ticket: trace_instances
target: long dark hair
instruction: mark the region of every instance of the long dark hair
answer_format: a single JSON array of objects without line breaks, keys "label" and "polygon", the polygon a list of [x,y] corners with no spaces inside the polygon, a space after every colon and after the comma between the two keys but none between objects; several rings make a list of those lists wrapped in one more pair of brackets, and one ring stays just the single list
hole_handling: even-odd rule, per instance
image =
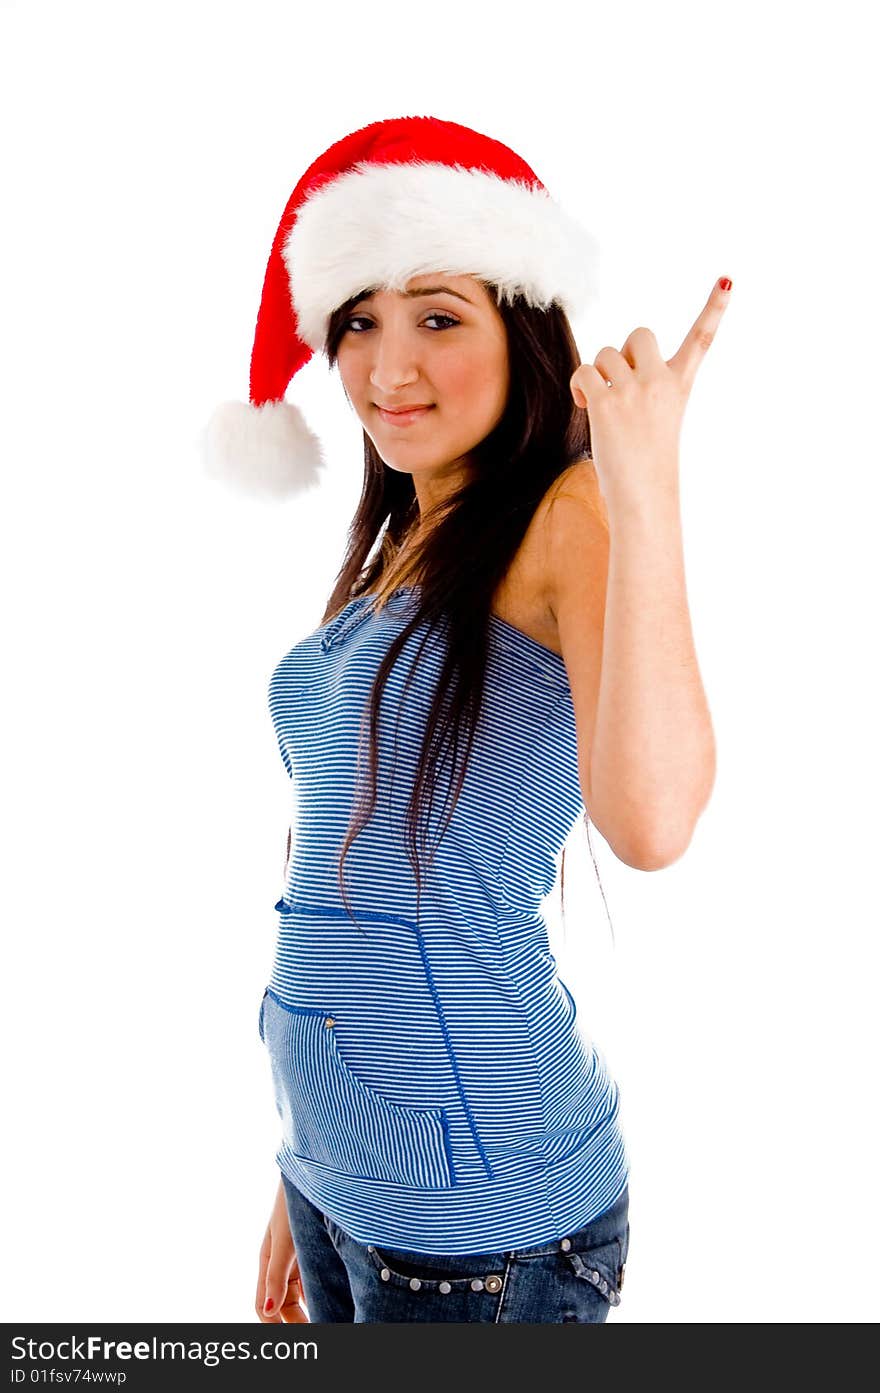
[{"label": "long dark hair", "polygon": [[[428,532],[408,556],[408,573],[417,577],[417,605],[412,619],[392,643],[375,676],[364,718],[369,728],[369,788],[353,812],[338,861],[339,886],[346,906],[343,865],[348,849],[369,820],[377,801],[379,705],[392,667],[414,629],[427,624],[419,654],[435,629],[443,630],[446,654],[431,704],[406,817],[406,842],[419,896],[421,885],[419,849],[425,850],[425,834],[418,824],[426,807],[429,819],[436,795],[437,773],[447,759],[456,782],[441,837],[458,801],[482,703],[492,598],[519,548],[539,504],[556,478],[576,460],[592,457],[588,416],[574,404],[568,382],[581,361],[569,320],[558,304],[542,311],[518,296],[512,303],[502,302],[496,286],[481,282],[494,297],[506,328],[510,379],[507,404],[498,425],[469,453],[469,479],[432,511]],[[364,431],[364,478],[361,499],[349,528],[346,552],[321,623],[339,613],[351,599],[377,584],[420,516],[412,476],[387,467]],[[339,344],[354,306],[372,291],[367,288],[338,307],[330,317],[324,347],[331,371],[336,364]]]}]

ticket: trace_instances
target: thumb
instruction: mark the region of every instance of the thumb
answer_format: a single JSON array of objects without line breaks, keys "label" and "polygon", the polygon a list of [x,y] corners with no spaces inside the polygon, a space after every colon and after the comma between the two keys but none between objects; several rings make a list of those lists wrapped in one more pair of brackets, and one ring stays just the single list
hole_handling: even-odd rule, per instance
[{"label": "thumb", "polygon": [[303,1294],[298,1262],[294,1252],[285,1256],[284,1260],[270,1261],[267,1270],[265,1288],[264,1308],[265,1318],[270,1321],[299,1323],[307,1320],[301,1309]]},{"label": "thumb", "polygon": [[288,1273],[292,1265],[293,1260],[291,1255],[284,1263],[277,1258],[271,1258],[267,1267],[264,1289],[263,1307],[265,1317],[281,1322],[281,1308],[286,1298],[288,1281]]}]

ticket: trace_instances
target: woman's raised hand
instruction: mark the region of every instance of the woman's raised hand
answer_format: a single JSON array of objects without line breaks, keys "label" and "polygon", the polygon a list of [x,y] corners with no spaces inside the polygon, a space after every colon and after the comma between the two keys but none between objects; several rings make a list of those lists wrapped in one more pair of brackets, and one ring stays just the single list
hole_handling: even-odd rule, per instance
[{"label": "woman's raised hand", "polygon": [[605,501],[618,496],[628,501],[659,490],[667,492],[678,488],[679,442],[682,418],[698,370],[714,338],[730,299],[731,282],[724,277],[715,284],[709,297],[672,359],[663,360],[654,332],[644,326],[634,329],[619,351],[609,345],[598,352],[593,364],[580,364],[569,381],[575,405],[589,412],[592,457]]}]

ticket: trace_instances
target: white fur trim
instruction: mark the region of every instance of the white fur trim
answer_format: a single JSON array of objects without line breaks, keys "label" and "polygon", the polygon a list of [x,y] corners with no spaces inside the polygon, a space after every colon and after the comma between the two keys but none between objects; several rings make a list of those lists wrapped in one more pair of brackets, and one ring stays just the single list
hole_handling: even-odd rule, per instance
[{"label": "white fur trim", "polygon": [[300,410],[284,400],[257,406],[241,402],[225,402],[215,410],[201,436],[202,461],[209,476],[247,494],[273,498],[287,497],[319,485],[324,462],[319,439],[308,426]]},{"label": "white fur trim", "polygon": [[327,321],[332,311],[358,292],[371,287],[403,290],[410,277],[436,271],[487,279],[499,287],[499,301],[523,295],[531,305],[546,308],[557,299],[569,314],[579,314],[596,295],[597,241],[543,190],[487,172],[431,162],[385,165],[362,162],[315,192],[304,202],[282,248],[300,337],[315,351],[323,351]]}]

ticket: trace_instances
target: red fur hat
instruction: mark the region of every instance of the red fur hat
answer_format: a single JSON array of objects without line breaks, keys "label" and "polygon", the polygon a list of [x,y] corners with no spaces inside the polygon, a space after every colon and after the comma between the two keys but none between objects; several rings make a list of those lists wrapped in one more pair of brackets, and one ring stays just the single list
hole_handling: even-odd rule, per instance
[{"label": "red fur hat", "polygon": [[308,167],[289,198],[274,239],[266,271],[251,358],[249,403],[229,402],[217,408],[202,439],[209,474],[251,493],[282,497],[316,486],[324,463],[320,444],[298,408],[283,399],[289,383],[316,351],[324,351],[329,316],[346,300],[369,289],[403,290],[411,277],[433,271],[478,277],[494,285],[499,303],[521,296],[532,306],[548,308],[555,300],[572,316],[582,312],[594,297],[598,247],[593,237],[556,204],[530,167],[505,144],[461,125],[428,115],[379,120],[338,140]]}]

